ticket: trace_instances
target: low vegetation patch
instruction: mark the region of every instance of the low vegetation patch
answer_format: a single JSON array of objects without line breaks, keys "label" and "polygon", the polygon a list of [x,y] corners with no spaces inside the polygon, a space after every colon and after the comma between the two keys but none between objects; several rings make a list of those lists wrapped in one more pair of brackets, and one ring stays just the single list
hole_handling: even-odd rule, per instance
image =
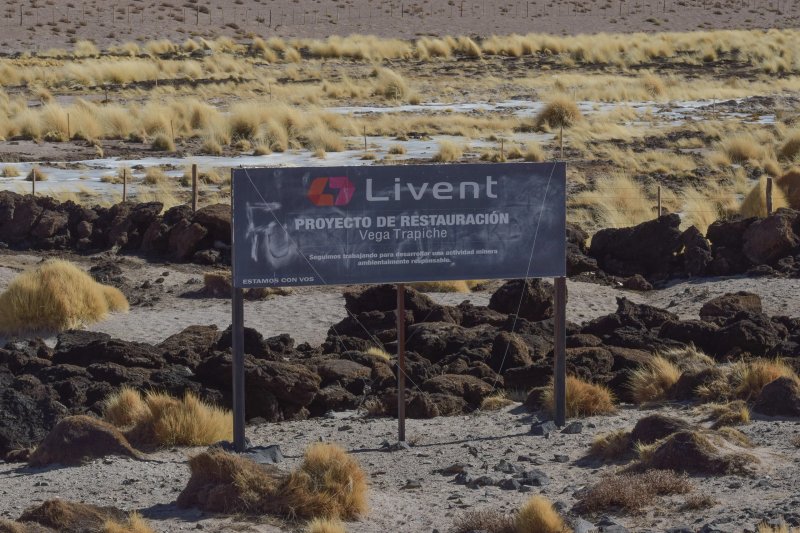
[{"label": "low vegetation patch", "polygon": [[34,166],[31,170],[27,175],[25,179],[27,181],[33,182],[34,181],[39,182],[43,181],[47,181],[48,177],[44,172],[39,169],[39,167]]},{"label": "low vegetation patch", "polygon": [[[581,417],[612,413],[616,411],[615,399],[611,391],[605,386],[585,381],[573,376],[567,376],[566,389],[567,417]],[[551,384],[544,393],[543,404],[549,412],[555,413],[555,405],[554,390],[551,380]]]},{"label": "low vegetation patch", "polygon": [[652,470],[641,473],[629,473],[609,475],[603,478],[589,489],[580,499],[576,506],[576,511],[582,513],[620,512],[633,513],[653,503],[658,496],[662,496],[688,493],[694,489],[687,476],[668,470]]},{"label": "low vegetation patch", "polygon": [[347,533],[343,523],[337,519],[328,519],[316,518],[309,523],[306,532],[309,533]]},{"label": "low vegetation patch", "polygon": [[496,411],[514,404],[514,401],[507,396],[505,392],[499,392],[486,397],[482,401],[480,407],[481,411]]},{"label": "low vegetation patch", "polygon": [[445,140],[439,141],[439,151],[433,156],[432,160],[436,162],[451,162],[459,160],[463,155],[463,147],[460,146],[451,141]]},{"label": "low vegetation patch", "polygon": [[612,461],[619,460],[632,455],[632,446],[630,432],[622,429],[599,435],[594,440],[590,448],[589,455],[595,457],[608,461]]},{"label": "low vegetation patch", "polygon": [[682,373],[676,365],[662,356],[655,356],[646,363],[640,366],[631,372],[628,384],[632,397],[637,404],[642,404],[660,402],[667,399],[668,393],[678,380]]},{"label": "low vegetation patch", "polygon": [[60,332],[100,321],[106,318],[110,312],[127,311],[129,306],[125,297],[117,288],[99,284],[88,274],[72,263],[62,260],[49,260],[33,269],[22,273],[12,280],[6,291],[0,294],[0,333],[11,335],[34,331]]},{"label": "low vegetation patch", "polygon": [[231,412],[203,402],[189,391],[181,400],[164,393],[148,391],[145,395],[126,387],[105,400],[104,418],[111,423],[126,431],[127,437],[139,447],[193,446],[208,445],[224,440],[231,440],[233,423]]},{"label": "low vegetation patch", "polygon": [[637,446],[641,468],[681,471],[691,474],[714,475],[747,474],[751,465],[758,462],[757,458],[744,449],[750,445],[748,439],[742,434],[731,428],[723,428],[717,432],[705,430],[687,430],[679,431],[653,444]]},{"label": "low vegetation patch", "polygon": [[571,530],[547,498],[537,495],[527,500],[517,512],[512,515],[493,509],[482,509],[468,512],[454,521],[454,533],[469,533],[475,531],[480,531],[488,533],[566,533]]},{"label": "low vegetation patch", "polygon": [[367,490],[366,475],[355,460],[338,446],[320,443],[311,446],[307,449],[302,462],[296,470],[285,474],[275,467],[259,465],[248,459],[216,450],[202,453],[190,459],[189,464],[192,474],[187,486],[179,496],[177,504],[181,507],[196,507],[212,512],[258,514],[272,514],[304,518],[355,519],[367,512]]},{"label": "low vegetation patch", "polygon": [[152,529],[142,517],[136,513],[129,515],[113,507],[105,507],[57,499],[48,501],[24,511],[16,523],[11,523],[10,529],[3,529],[3,525],[0,521],[0,531],[8,531],[12,533],[36,532],[41,530],[30,527],[33,524],[63,533],[84,533],[88,531],[103,533],[154,533]]},{"label": "low vegetation patch", "polygon": [[746,424],[750,422],[750,410],[746,402],[740,400],[722,404],[715,404],[715,403],[704,405],[703,408],[707,413],[712,424],[712,429],[718,429],[723,427],[741,425]]},{"label": "low vegetation patch", "polygon": [[535,118],[535,124],[537,128],[558,128],[562,127],[567,128],[582,120],[582,115],[576,102],[566,96],[560,95],[548,101],[544,107]]},{"label": "low vegetation patch", "polygon": [[761,358],[748,361],[740,361],[726,367],[722,367],[722,373],[715,379],[696,388],[695,393],[701,400],[723,403],[738,399],[748,401],[755,399],[761,392],[765,385],[781,377],[785,377],[794,380],[800,379],[791,367],[779,359],[767,359]]}]

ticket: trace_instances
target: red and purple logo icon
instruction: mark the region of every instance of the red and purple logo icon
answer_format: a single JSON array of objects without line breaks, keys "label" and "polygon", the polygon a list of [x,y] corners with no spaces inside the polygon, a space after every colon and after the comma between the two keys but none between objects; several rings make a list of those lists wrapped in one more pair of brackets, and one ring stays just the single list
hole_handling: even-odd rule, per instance
[{"label": "red and purple logo icon", "polygon": [[[343,206],[348,204],[352,198],[355,191],[355,185],[346,177],[320,177],[313,180],[308,191],[308,198],[315,206]],[[339,191],[334,198],[333,191]],[[332,192],[326,192],[328,190]]]}]

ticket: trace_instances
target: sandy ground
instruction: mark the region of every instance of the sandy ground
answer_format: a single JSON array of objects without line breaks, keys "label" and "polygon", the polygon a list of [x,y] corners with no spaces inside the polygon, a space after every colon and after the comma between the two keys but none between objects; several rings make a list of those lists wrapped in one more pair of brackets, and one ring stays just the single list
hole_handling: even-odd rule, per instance
[{"label": "sandy ground", "polygon": [[3,2],[0,8],[0,43],[4,52],[43,50],[54,47],[69,48],[74,40],[91,39],[103,47],[121,42],[165,38],[180,42],[190,37],[216,38],[219,34],[245,38],[250,33],[266,36],[321,38],[355,33],[408,38],[425,35],[479,35],[539,32],[559,34],[647,31],[680,31],[721,28],[788,28],[797,27],[800,4],[787,0],[741,0],[716,2],[708,0],[625,0],[602,2],[581,2],[573,0],[531,0],[527,2],[500,0],[423,0],[352,0],[340,3],[333,0],[273,0],[268,3],[257,0],[202,0],[191,8],[191,3],[49,0],[46,4]]},{"label": "sandy ground", "polygon": [[[454,518],[471,509],[493,508],[513,511],[531,494],[540,493],[567,509],[577,501],[573,493],[622,467],[582,461],[594,436],[614,429],[632,427],[639,418],[653,412],[625,408],[616,416],[584,419],[585,432],[575,435],[553,434],[549,439],[528,435],[530,416],[515,407],[500,412],[408,422],[408,439],[415,444],[408,451],[388,452],[380,450],[381,442],[396,438],[396,421],[389,419],[366,419],[354,414],[341,414],[336,418],[249,427],[247,436],[257,445],[279,443],[287,459],[282,465],[287,469],[297,464],[305,446],[318,440],[339,443],[355,456],[368,475],[370,513],[360,521],[346,524],[349,533],[421,532],[448,531]],[[201,449],[183,449],[156,453],[148,463],[116,458],[95,461],[79,468],[30,469],[0,463],[0,516],[17,517],[26,506],[57,497],[141,511],[160,532],[196,530],[277,532],[302,531],[302,524],[212,516],[198,511],[177,509],[173,502],[190,477],[185,458]],[[728,527],[723,531],[743,531],[765,518],[792,512],[800,503],[797,493],[800,450],[789,442],[800,433],[798,423],[763,419],[742,428],[759,446],[769,443],[769,448],[755,448],[762,461],[754,477],[693,478],[694,494],[709,494],[719,502],[711,508],[699,511],[678,511],[686,497],[668,497],[639,515],[619,517],[619,521],[634,531],[659,531],[678,526],[696,528],[713,520]],[[551,480],[549,484],[530,493],[502,490],[496,487],[473,489],[454,484],[454,476],[434,473],[455,463],[466,463],[473,476],[488,475],[500,480],[505,476],[494,469],[502,459],[525,469],[540,468]],[[688,411],[672,407],[659,409],[683,418],[696,418]],[[570,456],[567,463],[555,462],[554,453]],[[409,480],[420,482],[420,488],[406,489]],[[521,461],[518,456],[528,456],[533,462]]]},{"label": "sandy ground", "polygon": [[[525,468],[540,467],[552,481],[539,492],[570,509],[575,502],[574,492],[619,467],[579,461],[596,435],[615,429],[632,427],[637,419],[651,412],[624,407],[618,415],[588,419],[583,433],[576,435],[557,434],[548,439],[529,435],[530,416],[518,407],[495,413],[477,413],[470,416],[408,421],[408,438],[415,446],[409,451],[390,453],[380,450],[381,442],[396,440],[396,421],[389,419],[367,419],[357,413],[343,413],[334,418],[249,427],[248,436],[255,445],[279,443],[287,458],[286,467],[294,465],[308,444],[320,440],[339,443],[356,456],[370,477],[370,515],[346,528],[351,533],[416,532],[448,531],[454,518],[469,509],[489,507],[513,510],[529,495],[497,488],[471,489],[453,484],[453,477],[432,473],[459,461],[470,464],[470,473],[504,477],[493,469],[502,458]],[[29,469],[0,463],[0,516],[15,518],[30,504],[58,497],[141,511],[162,532],[201,529],[209,531],[301,531],[302,524],[214,517],[199,512],[178,510],[173,502],[188,480],[187,456],[200,450],[178,449],[156,453],[148,463],[116,458],[95,461],[80,468]],[[754,478],[695,479],[696,491],[713,495],[719,503],[707,511],[677,512],[684,497],[669,498],[640,515],[620,518],[636,531],[659,530],[678,525],[699,526],[713,519],[731,522],[731,531],[740,531],[768,515],[774,516],[800,505],[797,495],[800,450],[790,443],[800,432],[798,422],[759,419],[743,429],[761,446],[762,465]],[[214,324],[226,328],[230,321],[229,301],[184,296],[198,289],[203,270],[195,265],[150,264],[138,258],[122,258],[126,286],[137,287],[149,280],[151,289],[142,289],[145,304],[134,304],[129,314],[115,316],[90,328],[129,340],[157,342],[191,324]],[[670,309],[684,317],[695,317],[701,304],[717,294],[746,289],[760,294],[768,314],[800,315],[800,289],[796,280],[736,278],[678,282],[663,290],[646,293],[633,293],[590,283],[569,282],[568,319],[579,323],[615,310],[618,295]],[[344,317],[342,287],[297,289],[293,294],[261,302],[246,302],[247,324],[268,336],[288,332],[299,342],[321,343],[329,326]],[[19,270],[40,262],[39,256],[6,253],[0,256],[0,290]],[[454,304],[468,298],[478,305],[487,304],[491,291],[469,294],[432,294],[438,302]],[[680,417],[697,419],[697,414],[679,406],[662,408]],[[105,255],[91,258],[71,258],[87,268]],[[408,480],[421,481],[420,489],[403,489]],[[554,453],[569,455],[569,463],[554,462]],[[532,456],[539,465],[518,461],[520,455]]]}]

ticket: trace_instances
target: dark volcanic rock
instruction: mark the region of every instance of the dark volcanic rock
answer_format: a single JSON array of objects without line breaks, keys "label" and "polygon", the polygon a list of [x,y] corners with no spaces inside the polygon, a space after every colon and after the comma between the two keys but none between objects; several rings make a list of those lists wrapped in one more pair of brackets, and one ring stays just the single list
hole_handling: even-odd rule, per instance
[{"label": "dark volcanic rock", "polygon": [[540,321],[553,316],[553,286],[548,282],[538,279],[530,280],[512,280],[507,282],[492,295],[488,308],[501,313],[517,315],[531,321]]},{"label": "dark volcanic rock", "polygon": [[690,424],[680,419],[659,414],[653,414],[639,420],[632,431],[630,440],[634,443],[639,442],[643,444],[650,444],[666,437],[678,431],[687,431],[691,428]]},{"label": "dark volcanic rock", "polygon": [[597,232],[592,239],[589,254],[596,259],[600,268],[609,273],[626,277],[638,274],[648,277],[666,277],[675,270],[677,260],[676,256],[682,247],[679,214],[669,214],[633,227],[616,229],[604,229]]},{"label": "dark volcanic rock", "polygon": [[755,313],[762,313],[762,303],[760,297],[756,294],[743,291],[735,293],[728,293],[710,300],[703,305],[699,311],[700,317],[704,320],[719,322],[733,317],[740,311],[747,311]]},{"label": "dark volcanic rock", "polygon": [[800,384],[796,379],[785,377],[781,377],[764,386],[755,403],[754,410],[760,413],[773,416],[791,416],[795,417],[800,416]]},{"label": "dark volcanic rock", "polygon": [[11,388],[11,378],[6,374],[0,374],[0,457],[4,457],[8,452],[14,449],[32,447],[39,443],[55,425],[60,419],[69,414],[67,408],[62,404],[48,397],[37,399]]},{"label": "dark volcanic rock", "polygon": [[112,455],[135,458],[141,458],[140,454],[133,448],[121,432],[109,424],[94,418],[86,416],[75,416],[66,418],[59,422],[32,454],[28,462],[30,466],[38,467],[52,464],[77,465],[87,460]]},{"label": "dark volcanic rock", "polygon": [[475,377],[467,375],[451,375],[445,374],[428,380],[421,386],[424,391],[459,397],[464,399],[468,404],[474,408],[479,406],[482,400],[493,392],[493,387],[484,381]]},{"label": "dark volcanic rock", "polygon": [[[364,312],[375,311],[389,312],[397,309],[397,297],[395,285],[385,284],[347,290],[343,293],[346,308],[350,313],[357,315]],[[417,291],[410,287],[406,287],[404,302],[406,310],[413,313],[415,321],[420,322],[426,320],[426,316],[437,306],[429,297]]]},{"label": "dark volcanic rock", "polygon": [[787,209],[780,209],[774,214],[765,218],[754,221],[744,233],[743,238],[742,250],[745,256],[754,264],[772,264],[778,259],[787,255],[800,244],[800,240],[793,230],[793,225],[798,216],[798,212]]}]

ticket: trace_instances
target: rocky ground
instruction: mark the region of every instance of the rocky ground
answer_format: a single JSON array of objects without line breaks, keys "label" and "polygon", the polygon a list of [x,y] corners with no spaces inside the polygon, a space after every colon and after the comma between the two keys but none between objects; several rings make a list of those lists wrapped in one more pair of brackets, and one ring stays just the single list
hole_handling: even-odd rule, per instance
[{"label": "rocky ground", "polygon": [[[408,421],[409,450],[390,452],[381,447],[396,440],[396,421],[387,417],[372,418],[354,409],[368,398],[394,398],[391,369],[372,364],[371,393],[343,370],[359,372],[370,363],[354,352],[343,352],[327,329],[334,324],[343,332],[348,320],[345,304],[355,313],[365,300],[346,300],[342,293],[360,288],[331,287],[296,290],[288,295],[246,302],[247,324],[265,337],[289,333],[296,343],[289,348],[274,339],[253,343],[247,353],[264,352],[250,360],[253,379],[275,379],[290,361],[295,386],[305,383],[331,404],[327,406],[304,404],[316,418],[269,423],[262,418],[293,418],[299,406],[287,407],[286,398],[262,398],[257,414],[247,433],[253,444],[280,444],[288,466],[295,464],[308,444],[321,439],[339,443],[358,458],[371,479],[370,514],[347,531],[448,531],[454,518],[473,508],[516,509],[530,492],[545,494],[576,520],[573,508],[583,488],[624,467],[585,458],[594,436],[617,429],[630,429],[642,418],[657,411],[699,424],[704,417],[684,400],[650,411],[623,404],[618,414],[584,419],[580,434],[531,435],[535,416],[518,403],[500,412],[456,413],[475,408],[474,392],[453,392],[452,383],[468,382],[482,398],[492,392],[494,382],[512,389],[514,380],[546,382],[549,369],[547,321],[519,320],[531,360],[499,368],[491,361],[498,330],[469,337],[490,325],[463,325],[474,319],[503,324],[503,312],[481,310],[508,287],[497,281],[474,294],[431,294],[432,301],[414,295],[411,314],[427,305],[426,315],[434,313],[470,339],[457,342],[479,351],[422,365],[425,358],[411,358],[414,383],[409,395],[435,398],[416,404],[416,417],[447,411],[456,415]],[[206,266],[148,262],[138,257],[103,254],[70,258],[127,293],[133,305],[129,314],[115,316],[71,337],[51,338],[38,348],[10,344],[3,353],[6,374],[0,374],[7,392],[65,404],[54,415],[97,410],[96,398],[125,382],[137,386],[155,383],[178,391],[190,388],[218,401],[227,401],[224,343],[217,336],[229,323],[229,300],[199,295]],[[799,330],[793,320],[767,317],[800,316],[800,300],[794,280],[777,277],[734,277],[672,281],[662,290],[635,292],[609,285],[569,280],[570,369],[606,383],[624,396],[619,380],[624,370],[649,353],[693,340],[721,362],[740,356],[727,339],[757,355],[780,353],[794,363]],[[185,457],[200,450],[175,449],[156,453],[146,462],[117,458],[96,459],[81,467],[32,469],[16,463],[0,464],[0,516],[14,518],[29,505],[58,496],[143,512],[160,531],[199,529],[214,531],[300,531],[301,524],[218,517],[176,507],[173,502],[189,477]],[[790,523],[800,522],[795,512],[800,429],[797,417],[754,414],[754,421],[740,428],[756,445],[752,452],[760,461],[748,475],[692,476],[693,494],[710,495],[715,502],[710,508],[685,510],[686,495],[670,496],[636,514],[582,515],[594,524],[618,522],[633,531],[659,531],[681,526],[688,531],[743,531],[766,519],[782,517]],[[219,364],[211,376],[192,354],[169,348],[168,337],[196,325],[217,325],[207,357]],[[710,317],[697,321],[700,310],[710,299],[739,290],[759,294],[761,308],[742,311],[732,318]],[[0,287],[5,287],[14,274],[41,261],[42,255],[6,253],[0,257]],[[426,317],[417,317],[418,334],[425,342],[410,338],[410,345],[423,354],[447,335]],[[507,490],[498,486],[515,471],[538,469],[536,485]],[[457,482],[455,473],[435,473],[458,463],[474,479],[487,475],[492,485],[473,489]],[[391,346],[382,317],[357,315]],[[547,297],[527,302],[522,312],[547,314]],[[484,356],[492,370],[482,363],[464,367],[457,360],[471,361]],[[193,368],[194,376],[177,371],[182,364]],[[453,307],[466,299],[477,307]],[[339,413],[320,416],[337,404]],[[30,350],[51,359],[45,363]],[[339,342],[361,342],[355,337]]]}]

